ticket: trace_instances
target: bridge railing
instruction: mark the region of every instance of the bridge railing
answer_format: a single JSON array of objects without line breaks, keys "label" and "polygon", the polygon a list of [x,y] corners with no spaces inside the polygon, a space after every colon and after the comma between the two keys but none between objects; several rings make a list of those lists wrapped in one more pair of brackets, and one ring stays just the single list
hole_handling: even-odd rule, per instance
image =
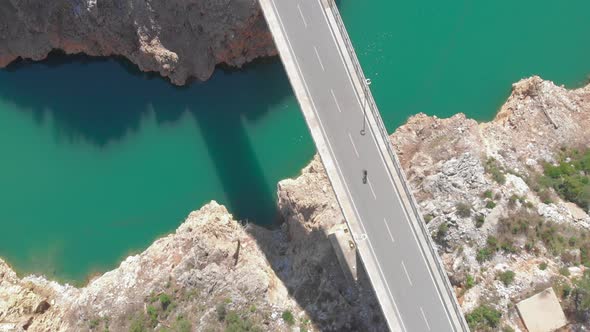
[{"label": "bridge railing", "polygon": [[[334,0],[326,0],[330,7],[346,47],[345,51],[349,53],[357,76],[360,79],[364,94],[364,102],[367,103],[378,127],[379,133],[382,137],[385,143],[389,156],[393,162],[395,170],[401,181],[403,189],[409,201],[413,213],[416,217],[422,233],[428,243],[428,248],[432,254],[436,268],[442,277],[445,288],[456,312],[460,315],[459,319],[465,331],[469,331],[462,317],[462,312],[456,300],[455,295],[448,282],[444,268],[438,254],[433,245],[428,230],[421,214],[418,209],[416,201],[407,183],[408,183],[396,153],[393,149],[390,139],[368,84],[369,84],[365,76],[341,16]],[[365,110],[367,105],[364,104]]]}]

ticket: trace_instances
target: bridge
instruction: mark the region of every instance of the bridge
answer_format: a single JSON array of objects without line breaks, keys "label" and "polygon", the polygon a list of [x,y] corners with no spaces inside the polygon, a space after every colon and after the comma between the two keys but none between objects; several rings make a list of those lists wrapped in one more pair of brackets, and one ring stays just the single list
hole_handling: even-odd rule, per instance
[{"label": "bridge", "polygon": [[457,302],[456,298],[412,195],[369,88],[338,10],[333,0],[259,0],[260,4],[292,86],[351,233],[364,266],[371,281],[389,327],[393,331],[469,331]]}]

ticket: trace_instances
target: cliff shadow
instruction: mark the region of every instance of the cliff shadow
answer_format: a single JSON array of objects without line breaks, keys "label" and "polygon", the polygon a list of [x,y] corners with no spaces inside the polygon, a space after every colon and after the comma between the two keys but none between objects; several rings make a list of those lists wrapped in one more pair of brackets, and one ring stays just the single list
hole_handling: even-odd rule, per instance
[{"label": "cliff shadow", "polygon": [[[246,227],[247,231],[256,239],[275,273],[286,287],[289,294],[300,307],[304,309],[312,324],[320,331],[387,331],[388,329],[370,281],[358,256],[357,261],[358,279],[356,283],[347,277],[340,264],[329,238],[324,230],[316,228],[309,230],[304,227],[302,223],[294,220],[288,221],[292,217],[286,214],[286,227],[270,232],[262,230],[257,227]],[[305,320],[297,319],[297,326],[306,327]]]},{"label": "cliff shadow", "polygon": [[[256,88],[246,82],[254,75],[268,80],[277,74],[280,63],[275,59],[264,59],[253,62],[240,71],[221,67],[216,70],[212,78],[206,82],[192,81],[184,86],[175,86],[157,73],[140,71],[136,65],[121,57],[93,57],[85,55],[66,55],[55,50],[43,61],[19,60],[0,70],[0,98],[31,114],[35,122],[42,126],[51,120],[56,138],[72,144],[82,140],[99,147],[115,144],[140,128],[143,118],[150,113],[154,114],[158,125],[176,122],[188,109],[193,113],[201,112],[208,116],[213,112],[226,112],[220,105],[232,93],[241,89],[250,91],[250,99],[245,102],[261,103],[252,89]],[[274,89],[264,104],[271,104],[289,95],[290,89]],[[232,112],[248,113],[248,118],[253,121],[268,110],[241,107]],[[238,87],[230,90],[225,88],[226,83]],[[222,95],[217,89],[226,93]]]},{"label": "cliff shadow", "polygon": [[52,53],[46,60],[35,62],[24,60],[16,61],[0,71],[0,97],[4,100],[16,104],[19,109],[29,112],[39,125],[43,125],[50,120],[57,140],[71,143],[83,140],[100,147],[122,139],[128,132],[138,130],[142,116],[147,110],[146,106],[149,101],[140,91],[149,88],[150,84],[140,84],[142,89],[132,89],[133,84],[142,81],[138,72],[130,78],[117,64],[127,65],[122,59],[97,58],[80,55],[67,56],[59,53]]}]

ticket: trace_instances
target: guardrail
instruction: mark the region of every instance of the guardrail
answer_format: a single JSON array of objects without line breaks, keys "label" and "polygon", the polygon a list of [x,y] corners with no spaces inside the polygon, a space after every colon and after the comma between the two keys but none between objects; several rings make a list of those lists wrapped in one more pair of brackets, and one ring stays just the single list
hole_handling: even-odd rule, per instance
[{"label": "guardrail", "polygon": [[[433,245],[427,228],[422,216],[417,207],[417,203],[412,193],[407,184],[408,183],[396,153],[394,151],[389,136],[377,107],[365,76],[341,16],[334,0],[326,0],[333,13],[340,33],[346,45],[346,51],[350,55],[356,73],[361,82],[363,90],[365,102],[369,102],[369,107],[377,125],[380,133],[385,143],[389,156],[392,160],[396,172],[402,181],[402,186],[405,193],[409,200],[412,211],[416,217],[421,230],[428,244],[428,249],[432,252],[436,267],[444,280],[445,288],[451,301],[455,311],[460,315],[459,319],[464,331],[470,331],[462,317],[462,312],[456,300],[455,294],[451,288],[438,254]],[[364,105],[365,110],[367,105]]]}]

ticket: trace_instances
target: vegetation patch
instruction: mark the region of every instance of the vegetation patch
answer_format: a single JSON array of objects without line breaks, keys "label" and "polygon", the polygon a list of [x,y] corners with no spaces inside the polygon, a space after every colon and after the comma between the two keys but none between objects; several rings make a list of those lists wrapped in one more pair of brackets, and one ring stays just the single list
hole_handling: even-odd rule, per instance
[{"label": "vegetation patch", "polygon": [[171,326],[170,329],[161,329],[157,331],[159,332],[190,332],[194,329],[192,329],[192,325],[183,315],[179,315]]},{"label": "vegetation patch", "polygon": [[130,325],[129,332],[144,332],[148,331],[148,329],[146,323],[146,318],[144,314],[140,313],[133,318]]},{"label": "vegetation patch", "polygon": [[524,208],[508,217],[499,220],[497,232],[498,239],[495,241],[501,244],[501,248],[509,251],[515,248],[511,245],[520,238],[526,241],[525,249],[529,251],[537,253],[537,243],[542,243],[551,254],[565,258],[564,261],[573,260],[573,258],[568,258],[568,251],[579,250],[582,264],[590,267],[590,233],[567,225],[557,224],[546,220],[537,214],[529,211]]},{"label": "vegetation patch", "polygon": [[171,305],[172,301],[171,297],[167,294],[165,293],[163,293],[159,295],[159,300],[163,310],[167,310],[170,305]]},{"label": "vegetation patch", "polygon": [[248,316],[244,314],[240,314],[234,311],[228,312],[225,320],[226,326],[224,332],[258,332],[263,330],[254,324],[248,317]]},{"label": "vegetation patch", "polygon": [[456,208],[456,212],[460,217],[467,218],[471,216],[472,210],[472,205],[466,202],[459,202],[455,205]]},{"label": "vegetation patch", "polygon": [[491,174],[490,175],[494,181],[503,186],[506,182],[505,170],[498,162],[495,158],[489,157],[491,158],[488,158],[484,166],[485,172],[489,174]]},{"label": "vegetation patch", "polygon": [[486,261],[491,259],[493,255],[493,252],[487,247],[480,249],[477,253],[476,258],[479,263],[482,263]]},{"label": "vegetation patch", "polygon": [[581,322],[590,322],[590,272],[586,270],[586,272],[582,278],[574,283],[574,288],[571,294],[571,299],[573,306],[575,315],[577,320]]},{"label": "vegetation patch", "polygon": [[487,200],[486,204],[486,208],[488,209],[492,209],[496,207],[496,203],[495,202],[491,200]]},{"label": "vegetation patch", "polygon": [[508,287],[513,282],[515,277],[515,273],[513,271],[509,270],[497,274],[500,281],[502,281],[503,284]]},{"label": "vegetation patch", "polygon": [[290,326],[294,325],[295,321],[294,317],[291,311],[287,310],[285,310],[282,314],[282,318],[285,322],[286,324]]},{"label": "vegetation patch", "polygon": [[500,321],[501,316],[501,312],[490,307],[486,305],[481,305],[465,316],[467,322],[471,329],[475,331],[483,330],[494,329],[498,328]]},{"label": "vegetation patch", "polygon": [[466,289],[470,289],[475,286],[475,277],[474,279],[473,275],[467,275],[466,278],[465,283],[465,287]]},{"label": "vegetation patch", "polygon": [[477,228],[481,228],[485,222],[485,216],[482,214],[478,214],[475,218],[475,225]]},{"label": "vegetation patch", "polygon": [[224,321],[225,319],[227,314],[226,303],[222,302],[222,303],[217,304],[216,308],[216,312],[218,320],[220,321]]},{"label": "vegetation patch", "polygon": [[563,199],[575,203],[587,212],[590,210],[590,150],[581,151],[576,149],[571,150],[565,150],[560,154],[557,165],[553,165],[549,163],[543,164],[544,173],[539,182],[539,191],[549,188],[553,188],[558,195]]},{"label": "vegetation patch", "polygon": [[439,225],[435,238],[436,242],[440,244],[443,243],[446,236],[448,232],[449,228],[447,223],[446,222]]}]

